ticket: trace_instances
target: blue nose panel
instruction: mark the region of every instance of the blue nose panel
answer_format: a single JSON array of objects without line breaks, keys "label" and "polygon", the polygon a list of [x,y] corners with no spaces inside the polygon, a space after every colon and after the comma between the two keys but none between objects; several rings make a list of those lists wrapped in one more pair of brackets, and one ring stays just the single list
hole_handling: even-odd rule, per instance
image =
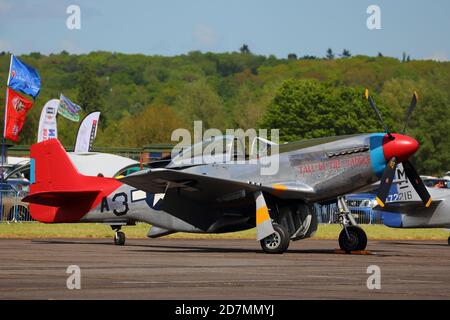
[{"label": "blue nose panel", "polygon": [[386,162],[384,157],[383,148],[383,139],[386,133],[375,133],[370,136],[370,155],[371,165],[372,169],[376,176],[381,177],[384,170],[386,166]]},{"label": "blue nose panel", "polygon": [[35,183],[35,160],[33,157],[30,161],[30,182],[31,184]]}]

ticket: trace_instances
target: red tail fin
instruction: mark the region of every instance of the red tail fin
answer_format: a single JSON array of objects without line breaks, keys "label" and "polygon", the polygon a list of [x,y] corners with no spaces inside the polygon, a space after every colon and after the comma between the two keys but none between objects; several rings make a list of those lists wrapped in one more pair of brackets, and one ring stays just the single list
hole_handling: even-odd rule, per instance
[{"label": "red tail fin", "polygon": [[30,212],[33,218],[42,222],[78,222],[85,214],[98,205],[103,197],[108,195],[122,184],[115,179],[99,177],[85,176],[79,173],[67,155],[63,147],[57,139],[51,139],[32,146],[30,154],[31,161],[30,172],[31,179],[30,194],[22,200],[30,203]]}]

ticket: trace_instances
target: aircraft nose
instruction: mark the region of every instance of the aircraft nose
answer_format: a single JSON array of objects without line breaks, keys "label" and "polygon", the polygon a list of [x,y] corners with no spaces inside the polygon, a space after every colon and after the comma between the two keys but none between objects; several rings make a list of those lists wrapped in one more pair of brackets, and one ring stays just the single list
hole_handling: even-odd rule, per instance
[{"label": "aircraft nose", "polygon": [[392,134],[393,139],[386,135],[383,140],[383,150],[384,156],[386,161],[389,161],[391,158],[396,157],[400,163],[401,162],[405,161],[417,151],[419,147],[419,143],[414,139],[408,136],[397,134]]}]

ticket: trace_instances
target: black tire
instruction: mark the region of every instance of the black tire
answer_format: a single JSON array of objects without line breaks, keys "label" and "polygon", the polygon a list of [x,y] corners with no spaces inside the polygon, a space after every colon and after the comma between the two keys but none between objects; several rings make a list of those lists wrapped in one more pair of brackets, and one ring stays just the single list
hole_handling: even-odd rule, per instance
[{"label": "black tire", "polygon": [[[344,228],[341,232],[339,236],[339,244],[341,249],[347,252],[354,251],[364,250],[367,245],[367,236],[364,230],[357,226],[348,226],[346,231]],[[347,232],[348,232],[349,237],[347,236]]]},{"label": "black tire", "polygon": [[126,238],[125,234],[122,232],[119,231],[115,233],[114,240],[114,244],[117,245],[123,246],[125,244]]},{"label": "black tire", "polygon": [[448,239],[448,243],[450,246],[450,236]]},{"label": "black tire", "polygon": [[274,254],[281,254],[285,252],[288,248],[290,243],[290,238],[288,230],[284,226],[274,223],[273,226],[275,233],[261,240],[260,243],[262,248],[265,253]]}]

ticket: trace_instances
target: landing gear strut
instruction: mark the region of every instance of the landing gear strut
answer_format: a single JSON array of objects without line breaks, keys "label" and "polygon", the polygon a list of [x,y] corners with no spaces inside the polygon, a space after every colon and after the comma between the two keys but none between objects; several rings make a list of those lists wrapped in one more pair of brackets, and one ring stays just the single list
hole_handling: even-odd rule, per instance
[{"label": "landing gear strut", "polygon": [[123,246],[125,244],[126,238],[125,233],[124,233],[120,231],[121,227],[120,225],[111,225],[111,228],[115,231],[114,240],[114,244],[117,245]]},{"label": "landing gear strut", "polygon": [[347,252],[354,251],[364,250],[367,245],[367,236],[364,230],[358,226],[356,222],[352,216],[349,210],[343,197],[338,197],[338,217],[339,221],[343,228],[339,236],[339,244],[341,249]]},{"label": "landing gear strut", "polygon": [[260,241],[261,246],[264,252],[272,254],[282,254],[287,250],[290,243],[290,238],[288,230],[284,226],[274,223],[273,222],[273,227],[276,232]]}]

